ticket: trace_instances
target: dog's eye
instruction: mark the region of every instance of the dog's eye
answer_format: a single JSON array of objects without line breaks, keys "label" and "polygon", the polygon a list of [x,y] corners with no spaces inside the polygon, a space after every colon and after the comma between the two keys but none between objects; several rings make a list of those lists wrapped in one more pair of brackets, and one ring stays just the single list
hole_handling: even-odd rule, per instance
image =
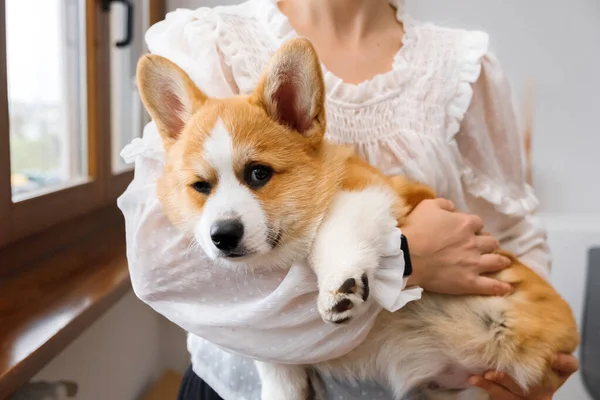
[{"label": "dog's eye", "polygon": [[271,178],[273,174],[273,170],[269,167],[262,165],[251,165],[246,168],[244,179],[249,186],[253,188],[259,188],[265,185]]},{"label": "dog's eye", "polygon": [[191,187],[198,192],[206,195],[210,194],[211,189],[211,185],[207,182],[203,181],[199,181],[192,184]]}]

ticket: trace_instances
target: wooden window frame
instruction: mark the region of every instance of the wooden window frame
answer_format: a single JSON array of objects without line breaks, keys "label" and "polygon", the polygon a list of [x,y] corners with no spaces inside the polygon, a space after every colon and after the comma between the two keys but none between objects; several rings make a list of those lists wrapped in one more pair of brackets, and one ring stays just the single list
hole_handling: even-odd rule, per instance
[{"label": "wooden window frame", "polygon": [[9,118],[7,84],[6,41],[6,28],[5,30],[6,9],[4,1],[0,1],[0,246],[8,242],[10,235],[10,230],[9,226],[11,218],[11,208],[12,198],[10,172],[10,157],[9,134]]},{"label": "wooden window frame", "polygon": [[[112,174],[112,138],[110,122],[110,48],[113,44],[109,40],[109,13],[101,11],[101,0],[85,0],[86,44],[86,64],[87,144],[88,176],[86,181],[13,203],[11,190],[8,95],[7,90],[6,37],[5,19],[6,15],[5,0],[0,0],[0,247],[4,246],[45,230],[59,224],[115,203],[117,197],[123,192],[133,176],[133,170]],[[150,25],[164,18],[166,7],[166,0],[149,0]]]}]

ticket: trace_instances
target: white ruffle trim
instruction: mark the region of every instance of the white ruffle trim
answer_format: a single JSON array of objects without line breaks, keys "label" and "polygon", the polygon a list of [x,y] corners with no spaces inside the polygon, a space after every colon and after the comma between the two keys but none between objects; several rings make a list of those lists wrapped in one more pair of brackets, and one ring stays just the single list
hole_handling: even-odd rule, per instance
[{"label": "white ruffle trim", "polygon": [[138,157],[143,157],[161,162],[164,162],[165,154],[161,139],[159,135],[158,130],[154,122],[149,122],[144,128],[142,138],[134,138],[131,143],[127,144],[123,149],[120,154],[125,163],[130,164],[135,163]]},{"label": "white ruffle trim", "polygon": [[459,161],[462,179],[471,194],[489,201],[498,211],[506,215],[517,216],[523,216],[529,214],[537,208],[539,203],[531,187],[526,184],[520,193],[515,193],[505,184],[494,183],[475,171],[463,160],[456,143],[455,138],[460,129],[463,120],[471,103],[473,95],[473,85],[481,74],[483,57],[489,52],[489,36],[484,32],[476,31],[465,32],[464,44],[459,50],[459,60],[457,65],[459,80],[456,93],[447,105],[447,137]]},{"label": "white ruffle trim", "polygon": [[395,228],[388,234],[379,266],[375,271],[375,273],[372,292],[375,300],[381,307],[390,312],[394,312],[405,306],[408,302],[421,299],[422,289],[418,287],[413,287],[406,289],[407,280],[404,276],[404,256],[401,247],[401,233],[400,229]]},{"label": "white ruffle trim", "polygon": [[458,61],[457,70],[459,81],[456,93],[447,105],[447,138],[454,139],[455,135],[459,132],[461,123],[471,103],[473,92],[472,84],[476,82],[480,75],[482,67],[482,61],[489,48],[489,35],[484,32],[478,31],[469,31],[464,33],[464,45],[458,51]]},{"label": "white ruffle trim", "polygon": [[524,188],[521,192],[516,194],[510,191],[506,185],[495,183],[490,181],[480,174],[476,173],[471,167],[463,166],[462,173],[462,179],[471,194],[484,199],[491,203],[495,209],[503,214],[513,216],[524,216],[530,214],[537,209],[539,202],[531,186],[525,184]]}]

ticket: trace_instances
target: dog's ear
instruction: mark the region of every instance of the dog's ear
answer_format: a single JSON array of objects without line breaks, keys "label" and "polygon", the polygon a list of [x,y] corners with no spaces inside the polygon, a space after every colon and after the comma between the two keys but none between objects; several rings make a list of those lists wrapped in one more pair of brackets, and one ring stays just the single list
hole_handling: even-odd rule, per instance
[{"label": "dog's ear", "polygon": [[252,97],[252,101],[265,109],[267,113],[273,120],[294,130],[312,139],[321,139],[325,131],[325,91],[321,67],[316,53],[311,43],[306,39],[298,38],[286,42],[273,56]]},{"label": "dog's ear", "polygon": [[137,68],[137,79],[140,96],[145,107],[157,126],[166,149],[175,142],[196,110],[206,102],[208,98],[194,83],[188,75],[177,65],[165,58],[157,55],[145,55],[139,60]]}]

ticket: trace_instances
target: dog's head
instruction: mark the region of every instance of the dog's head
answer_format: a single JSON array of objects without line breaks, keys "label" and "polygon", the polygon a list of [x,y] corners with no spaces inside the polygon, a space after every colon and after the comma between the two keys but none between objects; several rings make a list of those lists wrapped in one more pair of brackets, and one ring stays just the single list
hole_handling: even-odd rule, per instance
[{"label": "dog's head", "polygon": [[308,246],[336,186],[328,174],[323,139],[325,131],[324,85],[319,61],[311,44],[306,39],[296,39],[286,43],[273,57],[253,94],[222,99],[210,98],[197,87],[183,70],[163,57],[152,55],[144,56],[139,62],[137,75],[142,101],[159,129],[166,153],[165,170],[158,183],[158,195],[168,216],[178,226],[191,234],[210,257],[230,265],[278,262],[297,256]]}]

